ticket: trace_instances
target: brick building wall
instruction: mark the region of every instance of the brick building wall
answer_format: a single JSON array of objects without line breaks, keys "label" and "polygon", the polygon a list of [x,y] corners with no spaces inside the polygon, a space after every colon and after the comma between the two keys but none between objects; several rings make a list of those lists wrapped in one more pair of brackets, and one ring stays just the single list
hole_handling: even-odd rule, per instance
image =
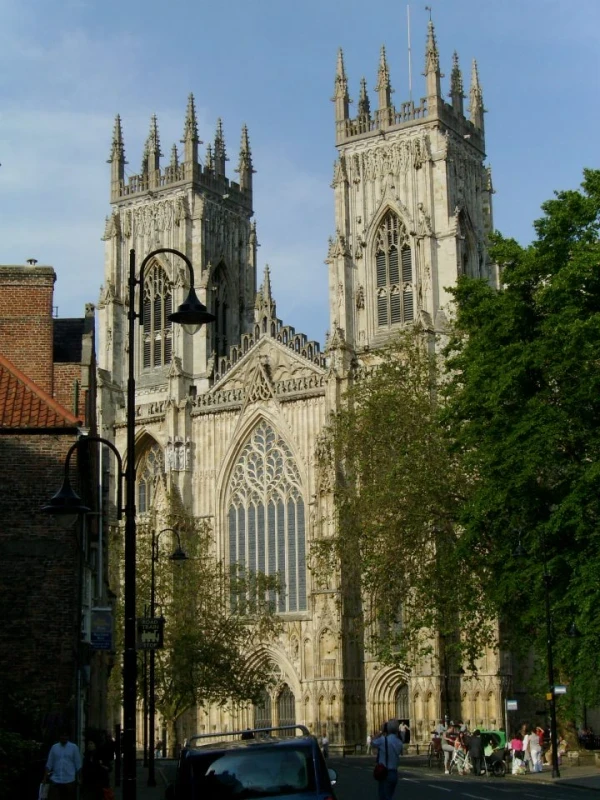
[{"label": "brick building wall", "polygon": [[0,683],[25,688],[25,694],[34,699],[40,713],[36,722],[44,732],[64,722],[73,722],[77,647],[79,639],[79,550],[77,529],[64,530],[57,523],[41,513],[40,509],[61,485],[66,453],[75,438],[71,436],[18,435],[0,438],[0,520],[0,619]]},{"label": "brick building wall", "polygon": [[54,325],[52,316],[53,289],[56,276],[53,268],[46,266],[0,266],[0,352],[9,357],[14,364],[42,389],[52,395],[53,391],[53,331]]},{"label": "brick building wall", "polygon": [[[97,518],[81,519],[67,531],[40,509],[63,484],[65,458],[82,427],[95,434],[96,369],[94,339],[94,306],[88,305],[83,318],[63,320],[53,319],[53,289],[56,276],[52,267],[29,266],[0,266],[0,355],[11,363],[0,361],[0,624],[0,685],[5,691],[0,696],[0,727],[7,722],[1,717],[13,700],[6,700],[10,691],[29,711],[22,732],[37,739],[50,741],[63,723],[76,735],[75,723],[87,724],[88,704],[78,687],[86,686],[85,671],[94,657],[82,642],[82,576],[90,574],[93,551],[89,544],[97,538]],[[72,484],[87,505],[95,509],[97,494],[96,448],[90,444],[78,465],[78,450],[71,458]],[[106,669],[92,669],[98,682],[106,684]],[[95,720],[103,719],[102,709],[94,709]],[[94,686],[95,695],[102,695],[105,689]]]}]

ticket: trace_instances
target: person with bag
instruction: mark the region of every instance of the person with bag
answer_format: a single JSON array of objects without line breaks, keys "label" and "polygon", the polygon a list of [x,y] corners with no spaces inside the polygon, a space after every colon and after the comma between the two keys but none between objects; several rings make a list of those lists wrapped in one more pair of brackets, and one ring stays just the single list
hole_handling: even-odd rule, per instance
[{"label": "person with bag", "polygon": [[109,787],[109,768],[102,760],[99,752],[94,741],[90,740],[87,745],[86,751],[84,755],[82,771],[83,800],[104,800],[104,789]]},{"label": "person with bag", "polygon": [[379,736],[371,740],[371,748],[377,748],[377,761],[374,770],[374,777],[378,782],[378,794],[379,800],[392,800],[398,780],[398,766],[399,758],[402,753],[402,743],[396,734],[390,734],[385,723]]},{"label": "person with bag", "polygon": [[444,764],[445,774],[449,774],[450,763],[456,746],[456,742],[458,734],[455,728],[454,722],[451,721],[447,729],[442,733],[442,748],[444,755]]},{"label": "person with bag", "polygon": [[78,746],[69,740],[69,735],[67,731],[61,731],[59,741],[51,747],[46,764],[45,783],[49,780],[50,788],[48,795],[49,800],[75,800],[78,782],[80,777],[81,763],[81,756]]}]

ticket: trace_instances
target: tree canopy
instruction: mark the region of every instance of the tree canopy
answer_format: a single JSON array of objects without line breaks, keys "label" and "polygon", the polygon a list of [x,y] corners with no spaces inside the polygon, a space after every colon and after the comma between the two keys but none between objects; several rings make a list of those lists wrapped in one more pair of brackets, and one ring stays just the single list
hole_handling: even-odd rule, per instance
[{"label": "tree canopy", "polygon": [[[600,701],[600,684],[596,667],[600,636],[600,547],[600,243],[600,171],[585,170],[581,191],[561,191],[542,206],[544,216],[535,223],[536,238],[527,248],[496,234],[490,253],[501,269],[502,290],[498,291],[477,280],[461,278],[453,292],[456,303],[456,327],[447,349],[449,377],[443,416],[455,453],[467,471],[472,487],[457,517],[464,531],[456,550],[479,574],[486,595],[510,625],[512,646],[545,646],[544,601],[544,573],[548,575],[558,672],[561,680],[571,682],[575,699],[588,705]],[[575,640],[566,635],[574,623],[580,634]]]},{"label": "tree canopy", "polygon": [[[467,562],[458,558],[456,546],[459,535],[454,522],[470,488],[458,456],[451,451],[445,430],[438,422],[442,367],[431,336],[416,328],[404,331],[381,355],[377,363],[354,374],[342,408],[332,419],[325,436],[321,468],[335,470],[335,534],[317,543],[317,560],[324,572],[339,564],[343,583],[361,588],[362,613],[369,649],[381,660],[409,667],[432,648],[431,632],[436,631],[469,661],[477,657],[483,645],[491,640],[490,618],[477,573],[467,571]],[[456,635],[466,619],[474,635],[462,639]]]},{"label": "tree canopy", "polygon": [[[270,679],[269,663],[260,659],[260,648],[279,632],[281,624],[275,613],[272,595],[280,587],[277,577],[247,571],[241,565],[228,566],[217,558],[212,530],[207,520],[196,520],[182,512],[169,515],[157,538],[158,558],[155,563],[155,616],[164,616],[164,648],[155,651],[155,706],[167,723],[173,745],[175,723],[184,712],[197,705],[255,702]],[[138,617],[150,612],[152,550],[152,530],[152,526],[138,525],[137,570]],[[172,530],[177,531],[187,560],[179,562],[169,559],[178,541]],[[139,669],[139,691],[142,692],[141,673]]]}]

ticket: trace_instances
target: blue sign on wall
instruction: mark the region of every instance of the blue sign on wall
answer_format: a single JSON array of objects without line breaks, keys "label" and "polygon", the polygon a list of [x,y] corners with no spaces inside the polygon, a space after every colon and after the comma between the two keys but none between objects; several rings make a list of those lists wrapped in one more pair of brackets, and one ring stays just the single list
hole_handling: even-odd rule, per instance
[{"label": "blue sign on wall", "polygon": [[96,607],[91,609],[91,645],[94,650],[107,650],[109,651],[113,649],[113,624],[112,609]]}]

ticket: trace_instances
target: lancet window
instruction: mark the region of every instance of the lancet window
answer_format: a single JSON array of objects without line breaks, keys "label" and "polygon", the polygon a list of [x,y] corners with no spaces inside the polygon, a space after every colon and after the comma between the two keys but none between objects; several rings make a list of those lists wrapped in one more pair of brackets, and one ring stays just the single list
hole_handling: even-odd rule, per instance
[{"label": "lancet window", "polygon": [[377,306],[376,311],[378,328],[385,328],[414,320],[413,258],[408,233],[397,215],[388,210],[377,232],[375,241],[376,295]]},{"label": "lancet window", "polygon": [[145,450],[136,468],[137,480],[137,511],[141,514],[147,513],[151,509],[155,491],[157,480],[165,471],[164,462],[164,458],[162,450],[157,443],[154,443]]},{"label": "lancet window", "polygon": [[230,485],[228,516],[229,548],[229,563],[239,565],[249,570],[279,577],[279,591],[271,597],[279,613],[305,611],[307,606],[305,517],[305,508],[298,469],[289,447],[265,420],[257,425],[243,449],[233,471]]},{"label": "lancet window", "polygon": [[172,323],[168,318],[172,311],[172,286],[163,268],[157,264],[153,264],[147,273],[144,282],[143,309],[143,365],[145,369],[162,366],[170,363],[172,352]]}]

